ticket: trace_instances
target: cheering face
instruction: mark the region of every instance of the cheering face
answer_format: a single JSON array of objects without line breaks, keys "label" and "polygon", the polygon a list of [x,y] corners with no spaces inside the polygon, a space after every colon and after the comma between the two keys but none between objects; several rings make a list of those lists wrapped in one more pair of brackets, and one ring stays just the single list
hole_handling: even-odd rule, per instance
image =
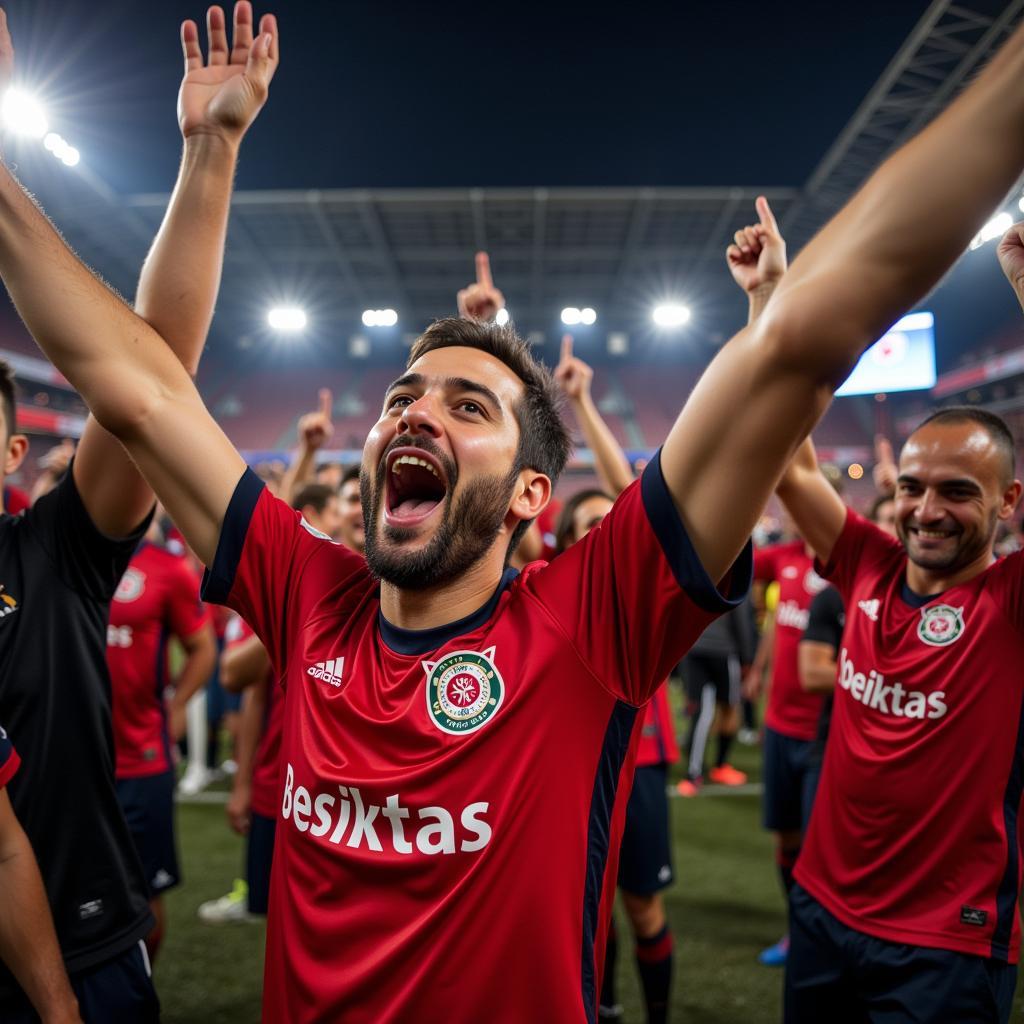
[{"label": "cheering face", "polygon": [[977,423],[929,423],[911,435],[901,454],[895,501],[896,529],[911,561],[923,569],[953,574],[979,560],[990,558],[998,521],[1010,518],[1020,494],[1020,483],[1008,481],[1006,457],[985,428]]},{"label": "cheering face", "polygon": [[519,476],[516,465],[519,430],[514,408],[523,394],[523,383],[501,361],[484,352],[461,346],[428,351],[387,391],[381,418],[368,435],[360,480],[366,521],[366,557],[372,571],[382,579],[406,589],[424,589],[449,581],[474,565],[491,547],[508,519]]}]

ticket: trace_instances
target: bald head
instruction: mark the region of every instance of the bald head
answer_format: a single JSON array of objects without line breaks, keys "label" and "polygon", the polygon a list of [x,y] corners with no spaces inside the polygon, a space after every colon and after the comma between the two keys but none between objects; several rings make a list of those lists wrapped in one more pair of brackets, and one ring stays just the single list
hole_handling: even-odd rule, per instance
[{"label": "bald head", "polygon": [[[968,451],[994,458],[994,466],[997,470],[999,483],[1003,487],[1009,486],[1015,478],[1015,442],[1009,427],[1001,417],[986,410],[970,406],[955,406],[942,409],[932,414],[919,424],[908,441],[908,445],[923,431],[930,427],[958,427],[962,429],[946,433],[950,437],[955,434],[960,445],[966,444]],[[988,444],[984,444],[981,433],[987,436]]]}]

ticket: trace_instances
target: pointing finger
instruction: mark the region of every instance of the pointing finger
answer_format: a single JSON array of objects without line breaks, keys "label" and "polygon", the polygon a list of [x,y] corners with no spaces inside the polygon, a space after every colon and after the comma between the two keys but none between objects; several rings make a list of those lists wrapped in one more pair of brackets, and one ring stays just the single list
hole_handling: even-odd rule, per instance
[{"label": "pointing finger", "polygon": [[333,402],[331,389],[325,388],[321,388],[318,393],[320,406],[319,411],[323,416],[329,419],[331,415]]},{"label": "pointing finger", "polygon": [[776,219],[765,196],[758,196],[755,205],[762,224],[772,232],[777,232],[778,228]]},{"label": "pointing finger", "polygon": [[876,462],[891,464],[895,462],[893,448],[890,441],[884,435],[877,435],[875,439],[875,450]]},{"label": "pointing finger", "polygon": [[561,349],[561,362],[569,362],[573,357],[573,339],[571,334],[567,333],[563,335]]},{"label": "pointing finger", "polygon": [[482,251],[477,253],[475,258],[477,283],[487,288],[493,287],[488,254]]}]

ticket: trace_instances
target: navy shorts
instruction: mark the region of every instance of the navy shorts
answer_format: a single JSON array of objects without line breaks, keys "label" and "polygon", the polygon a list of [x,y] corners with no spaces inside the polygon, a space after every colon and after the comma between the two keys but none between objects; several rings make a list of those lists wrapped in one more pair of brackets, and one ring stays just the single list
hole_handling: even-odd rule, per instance
[{"label": "navy shorts", "polygon": [[248,909],[250,913],[263,915],[267,914],[273,850],[276,827],[276,819],[263,816],[255,812],[251,814],[250,828],[247,840],[246,869],[248,892]]},{"label": "navy shorts", "polygon": [[171,770],[157,775],[116,780],[117,794],[143,867],[151,898],[180,884],[181,878],[176,845],[174,822],[174,793],[176,782],[175,772]]},{"label": "navy shorts", "polygon": [[952,951],[895,943],[872,937],[842,924],[797,884],[790,894],[790,945],[786,965],[784,1007],[784,1024],[950,1024],[1006,1024],[1011,1014],[1017,969],[1006,962]]},{"label": "navy shorts", "polygon": [[816,776],[810,755],[814,742],[790,738],[766,726],[764,731],[763,754],[763,825],[765,829],[780,832],[805,830],[811,812]]},{"label": "navy shorts", "polygon": [[620,853],[618,884],[624,891],[638,895],[651,895],[669,886],[674,879],[669,828],[669,807],[667,793],[667,766],[663,764],[637,767],[627,810]]},{"label": "navy shorts", "polygon": [[[157,1024],[160,1019],[160,1004],[151,979],[151,970],[144,943],[140,941],[119,956],[83,971],[70,974],[69,979],[78,1001],[80,1016],[85,1024],[110,1024],[114,1022],[130,1022],[134,1024]],[[7,1024],[38,1024],[39,1018],[25,996],[20,992],[15,996],[0,1003],[0,1020]]]}]

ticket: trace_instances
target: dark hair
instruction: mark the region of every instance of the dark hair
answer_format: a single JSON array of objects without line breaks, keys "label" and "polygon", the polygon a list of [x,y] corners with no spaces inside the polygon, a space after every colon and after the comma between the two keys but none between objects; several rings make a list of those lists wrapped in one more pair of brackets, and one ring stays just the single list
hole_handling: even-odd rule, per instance
[{"label": "dark hair", "polygon": [[872,502],[867,512],[867,518],[872,522],[877,523],[880,510],[883,505],[887,503],[894,502],[894,496],[891,494],[879,494]]},{"label": "dark hair", "polygon": [[[433,322],[413,344],[407,362],[407,369],[428,352],[448,347],[469,347],[488,353],[506,365],[524,384],[524,395],[513,410],[517,420],[520,433],[513,474],[528,467],[546,475],[554,485],[564,468],[572,447],[569,433],[561,417],[561,393],[549,370],[534,358],[527,342],[518,335],[512,326],[457,318],[445,318]],[[510,538],[509,551],[513,550],[532,520],[522,520]]]},{"label": "dark hair", "polygon": [[341,478],[339,489],[351,480],[355,480],[358,482],[360,475],[360,467],[357,463],[345,470]]},{"label": "dark hair", "polygon": [[565,501],[559,514],[555,530],[555,544],[556,552],[560,554],[569,548],[575,542],[574,531],[574,518],[577,510],[585,502],[598,496],[614,502],[614,498],[601,488],[586,488],[575,493]]},{"label": "dark hair", "polygon": [[1012,482],[1015,474],[1015,440],[1007,423],[999,416],[985,409],[972,406],[949,406],[938,410],[927,417],[915,428],[914,433],[929,424],[952,425],[967,423],[974,423],[984,428],[1004,458],[1004,483]]},{"label": "dark hair", "polygon": [[14,369],[5,361],[0,359],[0,399],[6,424],[7,434],[5,440],[9,440],[12,435],[17,432],[15,394]]},{"label": "dark hair", "polygon": [[311,505],[318,514],[322,514],[330,499],[337,496],[337,492],[326,484],[308,483],[299,490],[292,500],[292,508],[299,510]]}]

